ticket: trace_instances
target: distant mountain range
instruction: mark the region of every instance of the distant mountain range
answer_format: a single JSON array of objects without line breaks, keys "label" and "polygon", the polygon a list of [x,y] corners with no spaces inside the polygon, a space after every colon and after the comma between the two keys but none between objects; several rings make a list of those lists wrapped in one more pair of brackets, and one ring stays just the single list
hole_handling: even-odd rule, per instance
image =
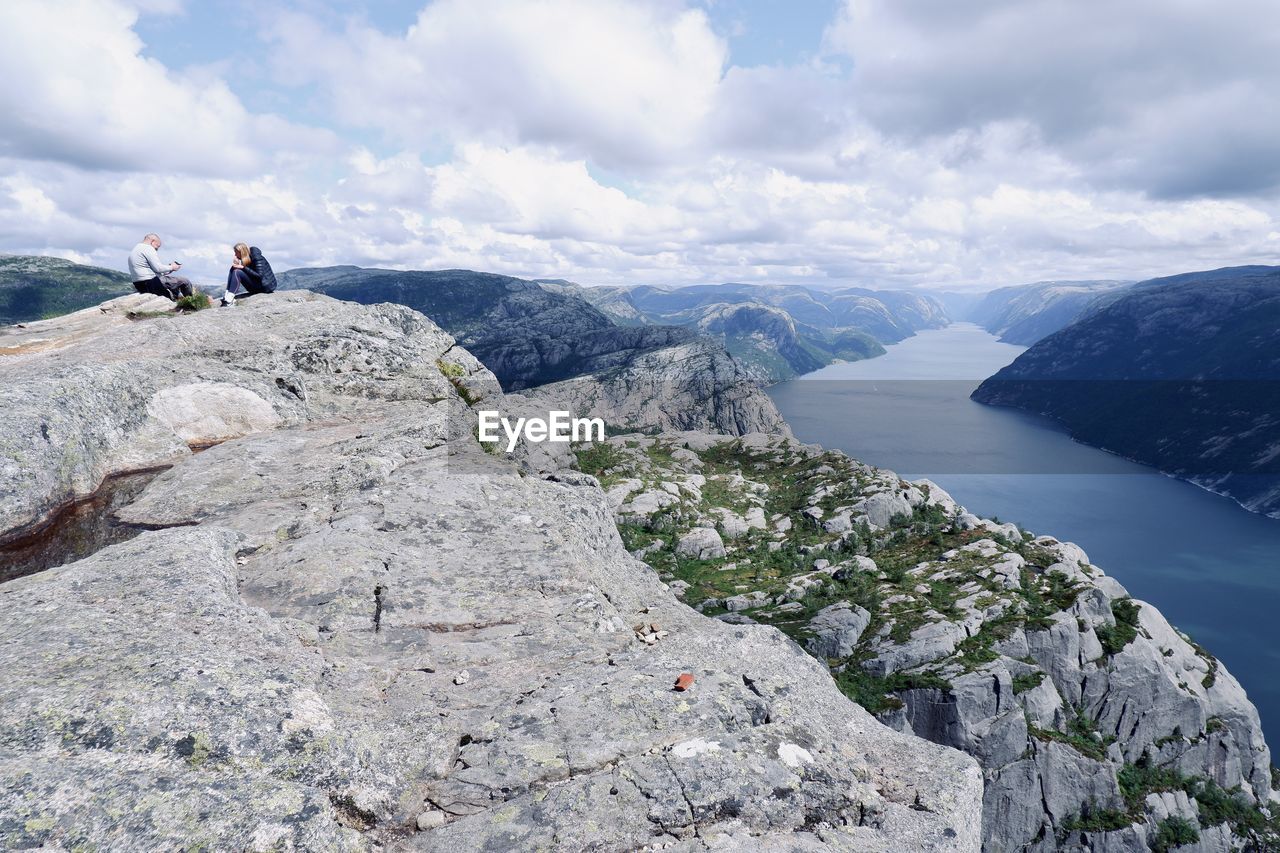
[{"label": "distant mountain range", "polygon": [[133,291],[129,276],[125,273],[98,267],[79,264],[58,258],[40,256],[0,255],[0,326],[49,318],[72,312]]},{"label": "distant mountain range", "polygon": [[365,305],[388,301],[405,305],[426,314],[448,331],[494,372],[506,390],[517,390],[621,366],[639,353],[690,342],[696,335],[693,331],[672,326],[621,327],[587,302],[574,296],[550,291],[530,281],[507,276],[463,270],[427,271],[401,271],[340,266],[290,270],[280,275],[281,289],[306,289]]},{"label": "distant mountain range", "polygon": [[1113,299],[1130,286],[1133,281],[1050,281],[1000,288],[989,292],[961,316],[982,326],[1005,342],[1028,346],[1068,325],[1089,311]]},{"label": "distant mountain range", "polygon": [[[566,281],[533,281],[465,270],[401,271],[342,266],[292,270],[281,274],[282,289],[305,288],[359,303],[395,302],[419,310],[448,330],[496,374],[506,391],[519,391],[574,381],[556,393],[602,410],[622,425],[643,420],[675,429],[702,428],[688,413],[704,413],[706,427],[731,432],[786,429],[759,384],[786,379],[833,362],[874,357],[888,344],[949,322],[945,305],[1010,342],[1031,345],[1023,355],[983,383],[972,395],[978,402],[1026,409],[1056,418],[1078,439],[1231,496],[1250,510],[1280,516],[1280,267],[1236,267],[1143,281],[1055,281],[998,289],[978,299],[970,294],[942,294],[937,298],[905,292],[731,283],[681,288],[585,287]],[[132,291],[127,274],[48,257],[0,256],[0,324],[26,322],[79,310]]]},{"label": "distant mountain range", "polygon": [[580,296],[622,325],[673,324],[716,337],[763,382],[774,382],[800,375],[837,361],[853,361],[884,354],[883,344],[899,342],[923,329],[943,327],[951,321],[941,303],[932,297],[901,291],[878,291],[861,288],[823,290],[801,286],[732,283],[671,288],[647,286],[583,287],[565,282],[542,282],[549,289]]},{"label": "distant mountain range", "polygon": [[1280,517],[1280,267],[1246,266],[1153,279],[1107,295],[1071,324],[1047,336],[985,382],[972,395],[976,401],[1046,414],[1065,425],[1074,438],[1150,465],[1236,499],[1248,509]]},{"label": "distant mountain range", "polygon": [[616,427],[655,423],[671,429],[709,428],[730,433],[758,431],[787,432],[787,426],[749,372],[716,340],[698,334],[696,330],[672,325],[619,325],[575,293],[513,277],[465,270],[400,271],[341,266],[290,270],[280,275],[281,289],[305,289],[361,304],[398,303],[422,312],[446,330],[496,375],[505,391],[522,391],[572,379],[576,384],[558,394]]},{"label": "distant mountain range", "polygon": [[[853,288],[823,289],[787,285],[727,284],[685,287],[584,287],[565,280],[530,280],[466,270],[408,271],[337,266],[290,270],[280,275],[282,289],[306,288],[359,303],[396,302],[422,311],[448,329],[496,374],[507,390],[519,390],[627,365],[637,355],[707,337],[718,340],[747,376],[761,384],[771,384],[841,361],[855,361],[884,354],[884,344],[895,343],[923,329],[945,326],[951,320],[939,299],[914,293]],[[78,310],[133,291],[127,273],[41,256],[0,256],[0,325],[46,318]]]}]

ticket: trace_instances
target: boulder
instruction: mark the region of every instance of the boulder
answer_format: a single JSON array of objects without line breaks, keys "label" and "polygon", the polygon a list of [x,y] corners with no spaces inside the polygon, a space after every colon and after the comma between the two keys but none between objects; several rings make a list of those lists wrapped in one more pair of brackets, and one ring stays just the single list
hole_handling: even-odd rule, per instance
[{"label": "boulder", "polygon": [[761,606],[767,603],[769,600],[768,596],[762,592],[757,591],[728,597],[723,600],[723,606],[731,612],[736,612]]},{"label": "boulder", "polygon": [[639,521],[644,520],[664,508],[679,502],[679,498],[666,490],[652,489],[640,492],[619,507],[619,513],[624,516],[629,516]]},{"label": "boulder", "polygon": [[680,538],[676,547],[677,556],[700,560],[716,559],[726,556],[726,552],[722,539],[715,529],[706,527],[700,527],[692,530]]},{"label": "boulder", "polygon": [[899,515],[911,515],[913,509],[904,492],[896,490],[880,492],[867,497],[857,506],[857,511],[867,516],[871,524],[881,528],[888,527],[892,518]]},{"label": "boulder", "polygon": [[750,528],[748,522],[740,515],[728,509],[717,507],[713,512],[719,519],[717,526],[722,535],[726,538],[732,540],[741,538],[747,534]]},{"label": "boulder", "polygon": [[806,649],[818,659],[834,659],[846,657],[852,653],[862,633],[870,622],[870,614],[864,609],[846,602],[840,602],[822,609],[809,621],[808,628],[812,635],[806,643]]}]

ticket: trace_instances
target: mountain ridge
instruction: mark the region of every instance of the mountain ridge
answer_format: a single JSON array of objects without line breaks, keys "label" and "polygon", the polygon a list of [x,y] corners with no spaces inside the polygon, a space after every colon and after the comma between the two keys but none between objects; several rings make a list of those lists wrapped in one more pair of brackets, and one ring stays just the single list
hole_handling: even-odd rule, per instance
[{"label": "mountain ridge", "polygon": [[[529,393],[542,386],[572,381],[579,402],[595,416],[603,416],[618,427],[643,428],[653,423],[697,425],[730,431],[765,429],[786,432],[787,428],[771,400],[756,385],[751,375],[717,340],[698,336],[695,330],[667,325],[620,326],[582,299],[520,278],[465,270],[423,271],[371,270],[347,267],[293,270],[281,274],[282,290],[304,288],[364,304],[392,301],[429,315],[496,374],[505,391]],[[701,363],[708,381],[687,381],[688,371],[664,372],[663,362]],[[628,368],[642,361],[654,368],[643,372]],[[654,383],[654,376],[666,376],[669,381]]]},{"label": "mountain ridge", "polygon": [[[1196,820],[1206,845],[1233,843],[1271,789],[1256,712],[1224,668],[1102,573],[1074,546],[971,515],[940,490],[776,434],[718,435],[699,430],[613,437],[541,472],[479,448],[473,427],[478,406],[566,405],[548,384],[544,401],[507,397],[490,371],[425,316],[395,304],[363,306],[289,290],[190,317],[154,316],[149,297],[126,297],[67,318],[0,331],[1,471],[21,459],[25,480],[0,479],[0,529],[31,522],[123,467],[172,464],[118,512],[126,522],[153,529],[64,566],[5,584],[0,633],[68,651],[45,660],[8,641],[0,761],[4,810],[25,820],[0,826],[9,844],[58,844],[64,823],[99,841],[105,831],[89,821],[145,794],[146,846],[189,838],[191,814],[209,811],[200,838],[241,847],[260,837],[300,847],[510,849],[547,843],[627,849],[648,843],[862,850],[977,850],[982,842],[1112,852],[1148,842],[1168,819]],[[162,579],[167,596],[150,595],[144,577]],[[692,675],[693,690],[672,690],[676,674]],[[620,701],[641,714],[600,714]],[[885,727],[845,697],[875,708]],[[974,758],[989,769],[986,793]]]},{"label": "mountain ridge", "polygon": [[949,320],[941,304],[930,296],[902,291],[879,291],[848,286],[819,291],[805,286],[732,283],[676,287],[634,286],[607,286],[589,287],[562,283],[546,285],[579,295],[622,324],[666,323],[695,328],[718,337],[765,385],[788,379],[838,361],[858,360],[884,354],[883,344],[897,342],[922,329],[942,326]]},{"label": "mountain ridge", "polygon": [[128,275],[122,272],[47,256],[0,255],[0,326],[49,318],[95,305],[107,299],[134,291]]},{"label": "mountain ridge", "polygon": [[1092,281],[1050,281],[1000,288],[990,291],[966,313],[966,319],[979,324],[1004,342],[1028,346],[1070,324],[1086,313],[1117,297],[1123,290],[1132,286],[1135,282],[1116,280]]},{"label": "mountain ridge", "polygon": [[1076,322],[1041,340],[974,390],[973,399],[987,404],[1011,406],[1046,415],[1062,423],[1076,438],[1231,497],[1249,510],[1280,517],[1280,472],[1272,463],[1280,438],[1280,425],[1273,414],[1280,409],[1280,345],[1274,332],[1280,322],[1280,267],[1250,266],[1184,274],[1142,282],[1106,302]]}]

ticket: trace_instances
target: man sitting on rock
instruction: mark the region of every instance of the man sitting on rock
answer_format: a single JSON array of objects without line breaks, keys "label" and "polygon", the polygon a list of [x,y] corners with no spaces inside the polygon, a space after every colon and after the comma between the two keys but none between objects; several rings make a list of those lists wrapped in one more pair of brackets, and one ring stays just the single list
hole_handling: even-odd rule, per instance
[{"label": "man sitting on rock", "polygon": [[136,292],[154,294],[175,301],[181,296],[190,296],[193,292],[193,285],[187,278],[175,276],[171,274],[182,266],[178,261],[162,265],[157,252],[162,244],[160,238],[154,233],[149,233],[131,251],[128,260],[129,270]]}]

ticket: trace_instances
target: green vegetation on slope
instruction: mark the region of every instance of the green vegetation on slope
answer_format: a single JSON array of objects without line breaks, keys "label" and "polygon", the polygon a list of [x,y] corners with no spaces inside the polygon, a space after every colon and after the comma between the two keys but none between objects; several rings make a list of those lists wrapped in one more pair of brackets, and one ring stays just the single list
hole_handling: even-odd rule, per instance
[{"label": "green vegetation on slope", "polygon": [[[761,451],[738,441],[725,441],[697,454],[702,486],[646,519],[618,524],[628,550],[646,549],[644,559],[662,575],[689,585],[683,600],[711,615],[725,612],[724,600],[749,590],[771,601],[802,588],[788,605],[747,608],[752,620],[774,625],[803,644],[814,612],[843,600],[868,610],[873,621],[863,633],[864,641],[839,674],[838,682],[850,697],[876,713],[902,704],[890,695],[898,690],[948,686],[936,666],[879,679],[856,666],[870,655],[869,641],[882,629],[895,641],[905,641],[930,622],[958,616],[957,601],[969,595],[985,606],[1006,602],[1004,615],[987,621],[944,663],[968,672],[998,657],[992,647],[1019,626],[1033,630],[1047,626],[1047,616],[1071,607],[1079,590],[1060,572],[1051,570],[1054,554],[1034,541],[1012,542],[986,529],[962,530],[937,505],[925,503],[893,518],[887,529],[874,531],[863,521],[842,533],[828,532],[805,512],[813,504],[829,512],[883,486],[883,472],[862,466],[839,453],[810,454],[790,446]],[[670,480],[673,448],[658,440],[623,438],[579,448],[579,468],[598,477],[607,489],[637,479],[641,489],[658,489],[664,480]],[[757,505],[769,523],[767,529],[751,529],[735,542],[733,556],[699,561],[677,555],[676,544],[698,516],[721,508],[742,514]],[[812,564],[831,547],[873,558],[879,574],[849,570],[815,577]],[[1012,589],[989,569],[993,558],[967,548],[983,540],[1021,559],[1020,588]],[[1017,687],[1031,690],[1043,677],[1043,672],[1025,675]],[[813,494],[826,491],[814,504]],[[775,532],[785,526],[785,538]]]},{"label": "green vegetation on slope", "polygon": [[[1027,640],[1037,633],[1064,629],[1096,634],[1097,666],[1111,667],[1143,633],[1141,605],[1126,596],[1109,599],[1110,614],[1087,615],[1098,571],[1075,551],[1048,537],[1035,538],[1009,524],[963,522],[954,504],[936,502],[928,484],[912,484],[843,456],[783,439],[754,436],[687,443],[677,437],[630,435],[577,448],[580,469],[597,477],[614,502],[623,544],[657,571],[686,602],[708,615],[773,625],[816,654],[832,645],[815,646],[815,614],[832,607],[865,609],[869,621],[839,658],[823,658],[840,690],[869,711],[891,721],[904,708],[944,707],[956,699],[953,681],[1004,673],[1019,700],[1043,702],[1059,689],[1037,659],[1027,654]],[[1125,800],[1087,806],[1053,828],[1063,842],[1071,834],[1115,831],[1142,822],[1150,838],[1173,844],[1189,836],[1187,826],[1148,814],[1144,798],[1154,792],[1180,789],[1196,799],[1201,820],[1190,832],[1227,823],[1237,838],[1275,844],[1277,826],[1241,790],[1226,791],[1206,777],[1185,777],[1161,765],[1123,765],[1115,755],[1117,733],[1059,695],[1061,713],[1051,718],[1026,711],[1027,756],[1064,746],[1076,752],[1098,773],[1113,774]],[[678,545],[693,529],[713,526],[723,534],[724,554],[691,556]],[[1200,733],[1175,731],[1151,745],[1158,752],[1177,742],[1193,744],[1225,731],[1224,721],[1211,716]],[[870,501],[891,499],[892,513],[873,526],[859,513]],[[1185,638],[1187,656],[1204,660],[1204,688],[1211,687],[1217,661]],[[903,648],[932,649],[927,656],[902,656]],[[929,645],[963,623],[949,644]],[[1043,649],[1053,636],[1041,636],[1031,647]]]},{"label": "green vegetation on slope", "polygon": [[127,274],[102,268],[82,265],[56,258],[25,256],[0,256],[0,326],[49,318],[73,312],[134,291]]}]

